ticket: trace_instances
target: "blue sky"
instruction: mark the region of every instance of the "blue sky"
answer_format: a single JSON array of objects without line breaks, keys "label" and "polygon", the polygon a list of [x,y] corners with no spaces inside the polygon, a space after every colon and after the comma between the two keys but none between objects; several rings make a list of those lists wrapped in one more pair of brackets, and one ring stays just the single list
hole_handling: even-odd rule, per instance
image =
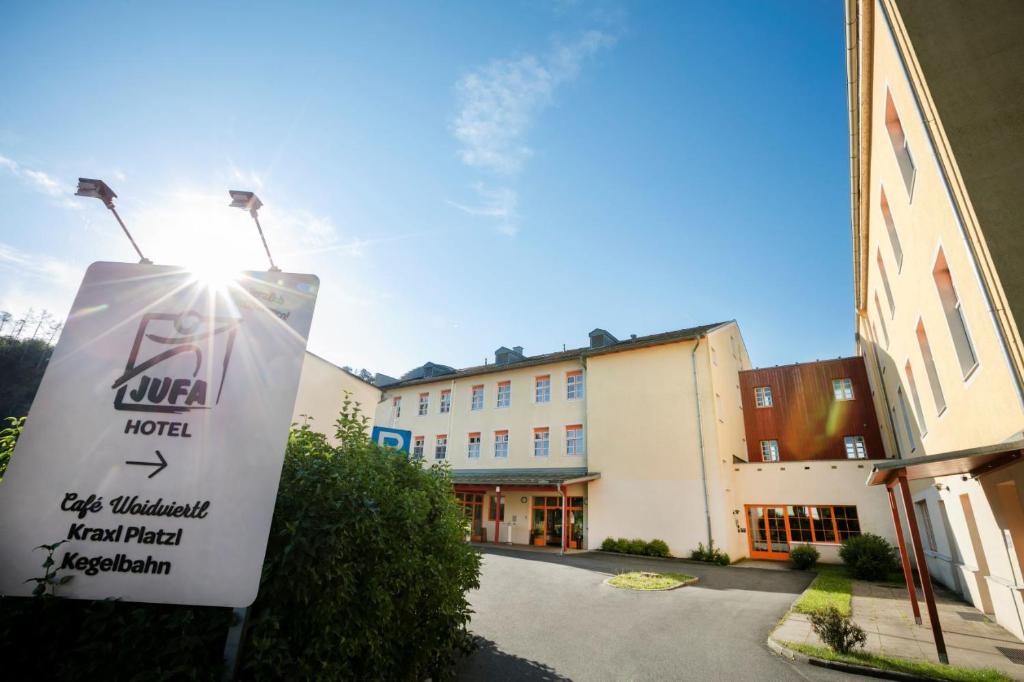
[{"label": "blue sky", "polygon": [[65,316],[85,267],[94,260],[134,260],[130,246],[100,203],[72,197],[77,176],[104,178],[119,194],[119,208],[147,256],[159,263],[211,262],[255,269],[266,267],[258,238],[245,213],[226,208],[228,188],[255,190],[267,205],[261,214],[276,261],[286,270],[317,273],[323,282],[309,348],[335,362],[397,375],[427,360],[460,366],[480,363],[500,345],[523,345],[528,355],[586,344],[588,331],[599,325],[621,338],[737,318],[755,366],[811,360],[854,352],[842,5],[838,2],[773,2],[624,4],[576,2],[441,3],[20,3],[7,7],[0,31],[0,310],[48,309]]}]

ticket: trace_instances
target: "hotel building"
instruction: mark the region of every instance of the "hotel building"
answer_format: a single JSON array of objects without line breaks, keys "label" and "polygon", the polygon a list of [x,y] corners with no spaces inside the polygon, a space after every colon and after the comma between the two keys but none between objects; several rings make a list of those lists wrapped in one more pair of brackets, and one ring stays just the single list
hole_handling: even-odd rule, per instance
[{"label": "hotel building", "polygon": [[[736,559],[745,556],[785,560],[793,544],[816,544],[827,559],[835,560],[839,541],[864,529],[893,536],[883,490],[864,487],[868,456],[882,456],[861,358],[751,371],[746,349],[735,321],[622,340],[603,330],[592,330],[588,347],[528,357],[520,347],[497,349],[493,363],[458,370],[429,362],[383,388],[375,423],[412,431],[412,456],[427,462],[447,462],[452,467],[456,494],[470,521],[470,540],[595,550],[606,537],[664,539],[674,555],[685,556],[700,543],[713,542]],[[759,436],[769,433],[769,415],[777,415],[784,456],[772,459],[750,445],[750,423],[760,422]],[[830,424],[844,434],[823,439],[791,437],[793,429],[825,431]],[[800,414],[811,403],[823,413],[800,423],[787,421],[786,415]],[[801,376],[823,376],[820,382],[792,382]],[[764,388],[773,391],[773,403],[764,406]],[[755,386],[763,404],[755,408]],[[848,448],[843,437],[856,439]]]},{"label": "hotel building", "polygon": [[1019,322],[1024,314],[1024,237],[1021,232],[1024,198],[1020,185],[1024,162],[1024,8],[1018,3],[909,2],[902,0],[846,0],[847,23],[853,247],[858,352],[864,355],[885,447],[895,459],[874,464],[869,483],[893,490],[893,509],[904,520],[920,567],[1020,637],[1024,637],[1024,510],[1024,466],[1020,462],[1024,424],[1024,349]]}]

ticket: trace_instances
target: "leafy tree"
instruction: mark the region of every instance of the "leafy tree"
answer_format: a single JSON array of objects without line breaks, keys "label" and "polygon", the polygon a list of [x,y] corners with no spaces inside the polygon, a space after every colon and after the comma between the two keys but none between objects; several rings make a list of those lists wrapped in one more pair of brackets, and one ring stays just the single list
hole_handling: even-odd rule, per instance
[{"label": "leafy tree", "polygon": [[20,339],[9,337],[0,337],[0,378],[0,416],[19,416],[27,414],[52,352],[52,347],[42,339]]}]

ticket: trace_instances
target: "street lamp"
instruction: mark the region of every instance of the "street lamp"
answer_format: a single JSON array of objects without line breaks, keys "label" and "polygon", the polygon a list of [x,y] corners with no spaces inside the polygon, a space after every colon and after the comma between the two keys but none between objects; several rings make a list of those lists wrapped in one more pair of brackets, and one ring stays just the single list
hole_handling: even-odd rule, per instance
[{"label": "street lamp", "polygon": [[258,217],[258,210],[263,205],[259,198],[252,192],[247,191],[229,190],[232,201],[230,207],[240,208],[248,211],[256,224],[257,228],[270,263],[269,271],[274,272],[282,271],[274,263],[261,226]]},{"label": "street lamp", "polygon": [[103,180],[83,178],[79,178],[76,194],[78,196],[100,199],[113,214],[139,256],[141,264],[151,265],[152,261],[144,257],[142,253],[114,206],[114,200],[117,196],[109,186]]}]

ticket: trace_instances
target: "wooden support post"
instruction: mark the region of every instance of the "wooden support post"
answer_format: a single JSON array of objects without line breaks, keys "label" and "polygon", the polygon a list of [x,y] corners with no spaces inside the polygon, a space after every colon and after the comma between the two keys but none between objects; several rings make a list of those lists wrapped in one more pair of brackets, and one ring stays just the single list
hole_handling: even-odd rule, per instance
[{"label": "wooden support post", "polygon": [[500,544],[500,530],[501,508],[501,486],[495,486],[495,518],[494,523],[495,525],[494,544]]},{"label": "wooden support post", "polygon": [[911,603],[915,621],[919,626],[922,622],[915,584],[904,537],[895,492],[890,484],[887,491],[889,498],[892,516],[896,534],[900,556],[908,593]]},{"label": "wooden support post", "polygon": [[931,580],[923,550],[908,481],[902,470],[899,476],[899,485],[901,489],[904,507],[906,513],[922,586],[938,657],[941,663],[948,664],[948,657],[938,614]]}]

